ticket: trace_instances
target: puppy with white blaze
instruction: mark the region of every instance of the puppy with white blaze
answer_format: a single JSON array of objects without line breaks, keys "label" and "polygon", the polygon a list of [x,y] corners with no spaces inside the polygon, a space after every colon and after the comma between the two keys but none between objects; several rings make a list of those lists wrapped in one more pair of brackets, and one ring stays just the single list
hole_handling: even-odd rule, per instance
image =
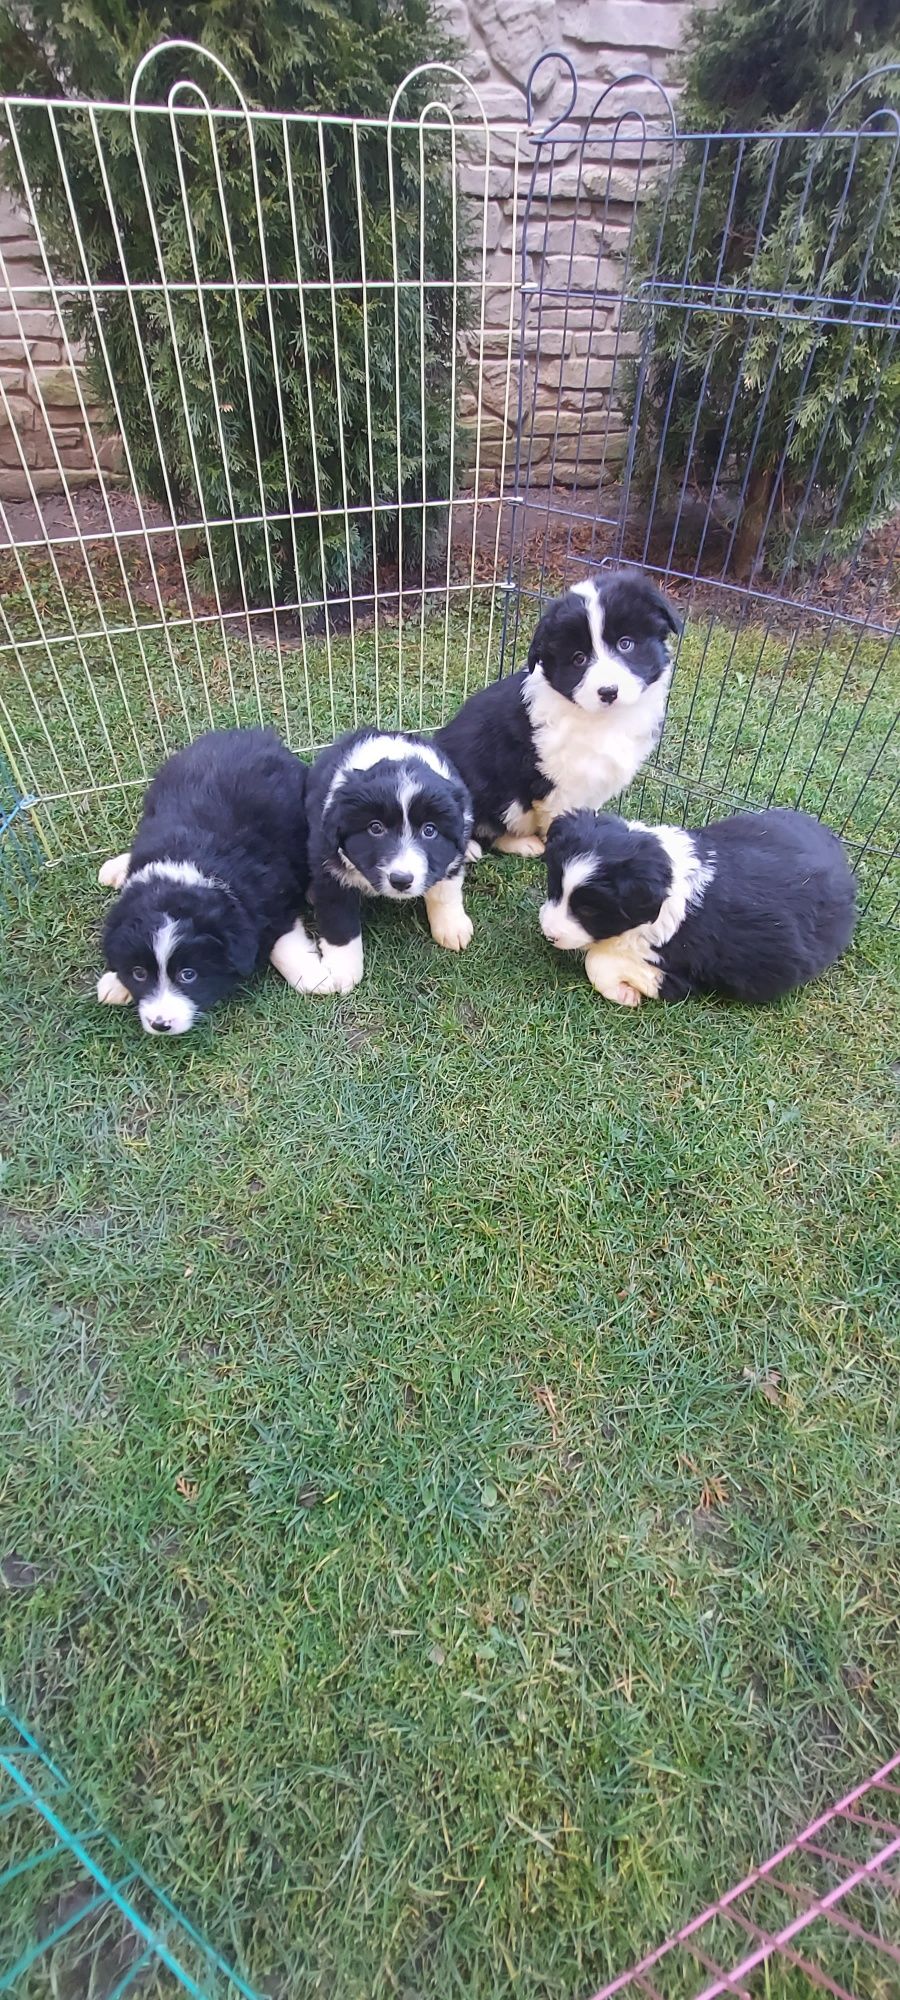
[{"label": "puppy with white blaze", "polygon": [[180,1036],[268,957],[293,985],[303,960],[316,958],[311,942],[295,928],[308,883],[306,793],[308,769],[270,730],[236,729],[206,734],[168,759],[150,784],[132,849],[102,865],[100,885],[121,890],[103,930],[103,950],[109,970],[98,981],[97,998],[115,1006],[134,1000],[145,1032]]},{"label": "puppy with white blaze", "polygon": [[855,881],[839,838],[816,819],[791,809],[773,809],[734,816],[691,831],[670,826],[649,827],[607,815],[574,812],[560,817],[550,829],[546,849],[548,896],[539,913],[544,936],[559,950],[584,952],[587,976],[602,996],[621,1005],[638,1006],[643,996],[672,1002],[694,994],[718,994],[751,1004],[772,1001],[820,975],[842,954],[852,938],[856,912]]},{"label": "puppy with white blaze", "polygon": [[447,950],[462,951],[469,943],[473,928],[462,903],[466,851],[472,829],[472,809],[468,791],[448,759],[423,737],[367,728],[349,733],[320,755],[311,769],[308,791],[310,891],[319,929],[318,964],[303,964],[297,984],[305,991],[325,994],[350,992],[362,978],[361,898],[376,897],[407,901],[423,896],[432,937]]},{"label": "puppy with white blaze", "polygon": [[541,854],[548,826],[562,811],[600,807],[629,785],[661,735],[672,672],[671,642],[682,630],[678,616],[642,574],[622,572],[582,582],[546,607],[535,631],[524,668],[475,693],[434,739],[453,761],[473,796],[476,841],[510,854]]}]

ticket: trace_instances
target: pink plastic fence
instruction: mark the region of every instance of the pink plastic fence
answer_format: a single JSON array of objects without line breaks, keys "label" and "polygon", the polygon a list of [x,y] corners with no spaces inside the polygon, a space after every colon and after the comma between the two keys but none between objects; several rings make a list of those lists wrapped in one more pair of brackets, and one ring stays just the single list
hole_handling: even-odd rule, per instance
[{"label": "pink plastic fence", "polygon": [[628,1971],[601,1987],[592,1999],[661,2000],[716,2000],[719,1995],[740,1996],[740,2000],[797,2000],[821,1991],[838,2000],[896,2000],[900,1993],[900,1753],[775,1854]]}]

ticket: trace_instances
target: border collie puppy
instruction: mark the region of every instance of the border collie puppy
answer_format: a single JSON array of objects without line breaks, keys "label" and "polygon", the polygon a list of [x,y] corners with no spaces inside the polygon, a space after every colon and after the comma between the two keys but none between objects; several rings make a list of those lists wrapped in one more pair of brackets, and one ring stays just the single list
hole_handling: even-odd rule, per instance
[{"label": "border collie puppy", "polygon": [[409,734],[365,728],[347,734],[319,756],[311,769],[308,789],[310,890],[319,928],[318,963],[303,963],[296,983],[306,992],[346,993],[362,979],[361,897],[409,900],[424,896],[431,934],[437,943],[453,951],[465,950],[474,929],[462,906],[464,866],[472,825],[472,806],[467,790],[447,758],[425,739]]},{"label": "border collie puppy", "polygon": [[561,816],[550,829],[546,847],[548,897],[540,911],[541,929],[557,949],[584,951],[586,975],[605,999],[636,1007],[643,996],[675,1001],[696,993],[718,993],[748,1003],[771,1001],[823,973],[849,945],[855,925],[855,881],[839,838],[815,818],[789,809],[770,809],[756,813],[742,813],[691,831],[582,812]]},{"label": "border collie puppy", "polygon": [[[103,927],[103,950],[109,970],[98,980],[97,997],[104,1004],[121,1005],[135,999],[142,1027],[151,1034],[183,1034],[269,955],[292,985],[305,948],[293,927],[307,888],[306,766],[268,729],[236,729],[205,734],[164,762],[148,790],[132,850],[105,862],[98,875],[101,885],[122,890]],[[305,941],[306,957],[315,957],[311,942]]]},{"label": "border collie puppy", "polygon": [[549,823],[566,809],[600,807],[630,783],[661,735],[672,671],[670,641],[681,632],[681,621],[642,574],[624,572],[582,582],[547,606],[534,633],[525,668],[475,693],[433,739],[457,767],[473,797],[476,840],[508,853],[539,855]]}]

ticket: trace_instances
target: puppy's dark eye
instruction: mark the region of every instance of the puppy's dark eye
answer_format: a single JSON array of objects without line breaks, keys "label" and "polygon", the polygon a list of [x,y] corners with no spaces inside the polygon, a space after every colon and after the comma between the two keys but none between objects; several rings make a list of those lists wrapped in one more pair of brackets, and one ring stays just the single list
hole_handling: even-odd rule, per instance
[{"label": "puppy's dark eye", "polygon": [[190,967],[183,967],[177,975],[179,982],[185,985],[191,985],[196,981],[197,977],[196,970]]},{"label": "puppy's dark eye", "polygon": [[432,822],[424,822],[420,830],[423,838],[429,841],[434,839],[437,835],[437,828]]},{"label": "puppy's dark eye", "polygon": [[146,982],[148,975],[146,969],[140,966],[134,966],[131,971],[131,978],[134,984],[141,984]]},{"label": "puppy's dark eye", "polygon": [[618,649],[622,654],[627,654],[633,651],[635,642],[630,636],[623,636],[618,643]]},{"label": "puppy's dark eye", "polygon": [[573,653],[573,665],[576,667],[583,667],[586,663],[586,654],[580,650]]},{"label": "puppy's dark eye", "polygon": [[385,828],[382,822],[376,819],[369,823],[367,831],[372,837],[377,838],[382,837],[385,832]]}]

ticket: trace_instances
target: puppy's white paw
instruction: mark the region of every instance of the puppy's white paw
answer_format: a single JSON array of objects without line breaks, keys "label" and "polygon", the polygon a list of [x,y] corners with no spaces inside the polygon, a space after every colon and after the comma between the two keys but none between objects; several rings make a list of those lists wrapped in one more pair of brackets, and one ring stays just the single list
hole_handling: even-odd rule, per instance
[{"label": "puppy's white paw", "polygon": [[306,931],[301,919],[297,919],[291,931],[283,934],[275,943],[270,953],[270,961],[273,966],[294,990],[308,992],[317,990],[315,981],[322,976],[322,962],[318,949]]},{"label": "puppy's white paw", "polygon": [[432,938],[441,947],[456,952],[465,951],[474,934],[474,923],[461,906],[457,913],[445,909],[429,919]]},{"label": "puppy's white paw", "polygon": [[474,933],[474,925],[465,910],[463,900],[464,878],[459,876],[451,880],[445,880],[434,885],[425,895],[426,910],[432,938],[442,948],[458,952],[466,949]]},{"label": "puppy's white paw", "polygon": [[97,999],[101,1004],[113,1005],[118,1006],[128,1004],[133,996],[112,971],[107,971],[98,979],[96,991]]},{"label": "puppy's white paw", "polygon": [[614,1004],[632,1007],[640,1006],[642,997],[656,998],[663,975],[639,930],[591,945],[585,956],[585,969],[589,981],[602,996]]},{"label": "puppy's white paw", "polygon": [[103,863],[98,872],[98,882],[101,887],[108,888],[121,889],[126,879],[130,856],[130,851],[113,857]]},{"label": "puppy's white paw", "polygon": [[363,974],[363,955],[362,940],[359,936],[344,946],[333,946],[323,941],[320,945],[321,960],[319,976],[315,983],[303,988],[308,992],[325,995],[350,993],[361,981]]},{"label": "puppy's white paw", "polygon": [[308,935],[302,922],[298,919],[292,930],[277,940],[270,954],[270,962],[294,990],[311,995],[325,995],[349,992],[360,982],[364,968],[361,937],[342,947],[323,945],[319,948]]},{"label": "puppy's white paw", "polygon": [[475,839],[471,839],[467,846],[465,858],[467,862],[477,862],[483,858],[484,849],[482,843]]},{"label": "puppy's white paw", "polygon": [[533,858],[541,856],[544,852],[545,842],[537,835],[525,834],[506,834],[498,838],[494,844],[496,851],[525,858]]}]

